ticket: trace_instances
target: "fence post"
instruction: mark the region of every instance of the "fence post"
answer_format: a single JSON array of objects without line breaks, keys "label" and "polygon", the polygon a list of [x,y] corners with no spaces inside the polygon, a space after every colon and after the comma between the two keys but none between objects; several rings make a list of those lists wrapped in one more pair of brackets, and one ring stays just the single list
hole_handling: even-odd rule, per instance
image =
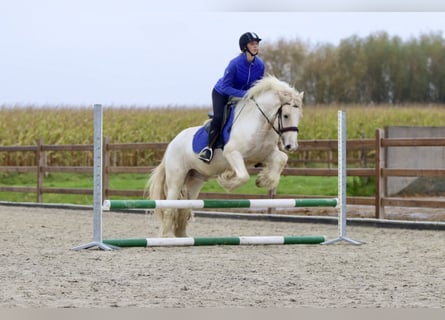
[{"label": "fence post", "polygon": [[42,147],[43,145],[43,140],[41,137],[37,142],[36,160],[37,170],[37,182],[36,195],[36,199],[37,203],[41,203],[43,201],[42,196],[42,192],[44,177],[44,168],[46,164],[45,157],[45,155]]},{"label": "fence post", "polygon": [[[268,190],[268,195],[269,199],[274,199],[276,194],[276,188],[272,188]],[[271,214],[274,209],[275,211],[275,208],[273,208],[269,207],[267,210],[268,214]]]},{"label": "fence post", "polygon": [[330,169],[332,168],[333,160],[333,151],[331,148],[328,152],[328,168]]},{"label": "fence post", "polygon": [[375,203],[375,217],[378,219],[384,219],[385,215],[384,210],[383,199],[385,196],[385,177],[382,176],[382,169],[385,168],[385,160],[386,156],[385,153],[385,149],[382,145],[382,140],[384,136],[384,132],[383,129],[376,129],[375,163],[376,191],[375,198],[376,196]]}]

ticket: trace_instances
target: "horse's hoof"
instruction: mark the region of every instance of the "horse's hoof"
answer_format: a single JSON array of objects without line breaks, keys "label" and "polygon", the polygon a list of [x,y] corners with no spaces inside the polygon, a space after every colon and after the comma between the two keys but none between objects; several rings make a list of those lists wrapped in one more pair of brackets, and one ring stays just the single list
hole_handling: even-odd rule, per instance
[{"label": "horse's hoof", "polygon": [[258,177],[255,182],[256,186],[259,188],[264,188],[271,189],[275,188],[278,184],[276,181],[262,177]]}]

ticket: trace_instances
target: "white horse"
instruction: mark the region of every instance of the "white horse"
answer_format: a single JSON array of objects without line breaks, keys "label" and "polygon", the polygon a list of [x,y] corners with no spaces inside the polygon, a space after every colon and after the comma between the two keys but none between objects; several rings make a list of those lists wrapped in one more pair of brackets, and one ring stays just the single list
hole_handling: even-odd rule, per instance
[{"label": "white horse", "polygon": [[[249,174],[245,165],[263,164],[255,182],[258,187],[270,189],[277,187],[281,173],[288,160],[287,154],[280,150],[289,151],[295,151],[298,147],[297,139],[299,122],[302,115],[302,108],[304,91],[300,93],[286,83],[272,76],[267,76],[257,82],[235,106],[229,140],[222,149],[216,149],[210,165],[198,159],[198,154],[192,150],[192,140],[200,127],[194,127],[188,128],[179,133],[169,144],[161,162],[153,171],[145,188],[151,200],[160,200],[197,199],[203,185],[210,178],[216,177],[218,182],[226,191],[230,191],[246,183],[249,179]],[[165,237],[173,236],[180,237],[187,237],[186,226],[192,214],[191,209],[163,209],[157,208],[154,213],[159,216],[161,223],[160,236]]]}]

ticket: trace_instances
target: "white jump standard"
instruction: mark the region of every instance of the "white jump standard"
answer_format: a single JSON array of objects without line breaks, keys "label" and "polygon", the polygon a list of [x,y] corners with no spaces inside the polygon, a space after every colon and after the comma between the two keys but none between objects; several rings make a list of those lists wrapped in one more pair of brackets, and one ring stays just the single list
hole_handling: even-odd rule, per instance
[{"label": "white jump standard", "polygon": [[338,238],[324,242],[322,244],[332,244],[341,241],[345,241],[355,245],[359,245],[364,242],[354,240],[346,237],[346,218],[347,214],[346,195],[346,171],[347,167],[346,156],[346,113],[342,111],[338,111],[338,197],[339,201],[338,205],[339,209],[338,220],[338,228],[339,234]]},{"label": "white jump standard", "polygon": [[93,241],[89,243],[75,247],[73,250],[87,249],[94,247],[108,251],[114,248],[102,242],[102,196],[103,198],[102,190],[103,174],[102,176],[103,163],[102,159],[103,155],[103,109],[101,104],[94,104],[94,150],[93,154],[94,158],[93,169],[94,180],[93,198]]}]

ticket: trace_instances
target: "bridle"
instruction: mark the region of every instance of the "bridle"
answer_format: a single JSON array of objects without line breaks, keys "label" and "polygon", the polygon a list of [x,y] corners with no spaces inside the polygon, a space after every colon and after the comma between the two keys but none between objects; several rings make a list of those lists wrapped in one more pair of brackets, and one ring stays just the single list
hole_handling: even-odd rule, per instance
[{"label": "bridle", "polygon": [[[283,108],[285,104],[282,104],[279,108],[271,120],[267,116],[256,101],[252,98],[253,102],[254,102],[258,109],[264,117],[274,131],[281,137],[284,132],[286,132],[291,131],[299,133],[299,129],[297,126],[283,127],[282,112],[282,108]],[[274,123],[277,118],[278,120],[278,128],[274,127]]]}]

